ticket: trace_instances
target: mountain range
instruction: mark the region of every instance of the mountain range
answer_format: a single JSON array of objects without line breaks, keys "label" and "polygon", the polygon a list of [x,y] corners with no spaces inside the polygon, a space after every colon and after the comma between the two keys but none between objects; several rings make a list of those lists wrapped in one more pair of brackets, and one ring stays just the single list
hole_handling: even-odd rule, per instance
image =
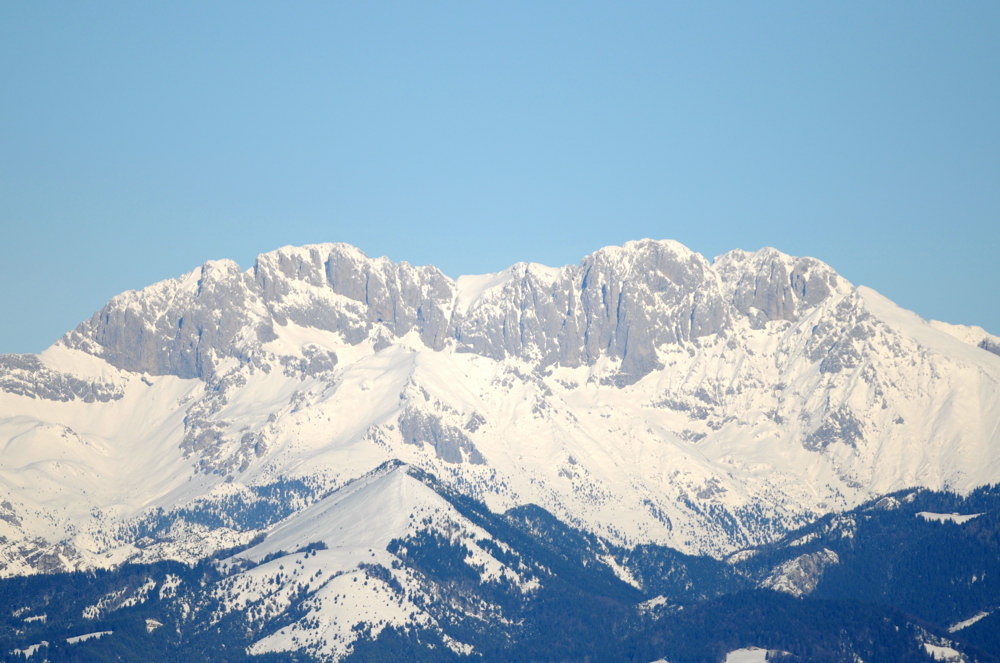
[{"label": "mountain range", "polygon": [[[545,660],[542,633],[577,631],[544,613],[544,604],[604,604],[618,636],[588,645],[592,651],[630,650],[635,658],[593,660],[716,660],[748,643],[731,634],[703,651],[650,647],[651,642],[677,642],[686,615],[733,609],[732,599],[791,619],[804,596],[851,615],[840,601],[866,601],[874,620],[912,634],[898,651],[994,661],[989,638],[968,645],[947,639],[948,627],[1000,607],[995,581],[935,595],[955,608],[937,613],[885,590],[858,589],[863,568],[881,577],[893,573],[842,542],[858,536],[883,558],[893,543],[861,531],[862,513],[905,514],[913,532],[933,531],[934,550],[946,531],[979,532],[988,544],[965,543],[972,575],[985,574],[996,548],[991,485],[1000,480],[1000,339],[978,328],[924,320],[868,288],[852,285],[824,263],[771,250],[733,251],[710,261],[676,242],[643,240],[601,250],[561,269],[521,262],[499,273],[451,279],[435,268],[370,257],[344,243],[291,247],[260,255],[248,271],[229,260],[211,261],[188,274],[120,295],[40,355],[0,355],[0,574],[12,588],[59,578],[132,578],[98,596],[79,589],[92,621],[168,603],[176,623],[240,624],[228,645],[255,657],[275,652],[308,660],[360,659],[378,649],[499,660],[499,650],[520,651],[523,660]],[[12,606],[10,650],[27,651],[38,627],[71,628],[51,618],[24,623],[37,612],[27,598],[24,613]],[[821,645],[829,660],[879,656],[853,640]],[[841,573],[858,592],[838,595],[822,580]],[[800,645],[772,639],[774,656],[801,657]],[[590,624],[599,617],[580,608],[571,624]],[[585,649],[553,649],[570,661]]]}]

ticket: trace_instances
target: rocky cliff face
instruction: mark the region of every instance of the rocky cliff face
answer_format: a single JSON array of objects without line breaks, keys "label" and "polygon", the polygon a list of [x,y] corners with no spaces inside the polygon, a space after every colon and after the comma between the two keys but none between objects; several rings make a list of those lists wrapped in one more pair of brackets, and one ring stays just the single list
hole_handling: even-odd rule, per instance
[{"label": "rocky cliff face", "polygon": [[125,370],[203,378],[214,376],[217,361],[228,357],[251,363],[259,346],[274,338],[274,326],[296,325],[339,333],[348,344],[357,344],[376,335],[385,342],[415,332],[428,348],[439,351],[450,341],[456,349],[499,360],[513,356],[540,366],[590,366],[603,357],[622,361],[616,380],[630,384],[661,367],[656,357],[658,348],[731,331],[739,319],[757,330],[776,320],[795,321],[847,285],[829,267],[814,259],[794,259],[770,249],[753,254],[734,250],[713,264],[678,243],[646,240],[600,250],[577,265],[556,270],[522,262],[499,274],[451,280],[436,269],[369,258],[352,246],[332,244],[283,249],[259,256],[253,269],[243,273],[232,261],[213,261],[184,277],[120,295],[64,339],[65,345],[92,353]]}]

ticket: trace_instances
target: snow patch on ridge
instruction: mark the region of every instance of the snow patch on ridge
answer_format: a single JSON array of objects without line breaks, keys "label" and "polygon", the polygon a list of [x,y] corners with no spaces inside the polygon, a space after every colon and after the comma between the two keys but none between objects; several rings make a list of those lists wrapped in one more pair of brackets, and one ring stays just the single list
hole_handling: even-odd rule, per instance
[{"label": "snow patch on ridge", "polygon": [[948,627],[948,631],[952,633],[962,630],[971,626],[993,613],[989,611],[981,611],[969,619],[963,620]]},{"label": "snow patch on ridge", "polygon": [[918,512],[917,515],[925,520],[933,522],[953,522],[960,525],[965,523],[984,514],[981,513],[973,514],[961,514],[955,513],[949,514],[945,514],[929,512]]}]

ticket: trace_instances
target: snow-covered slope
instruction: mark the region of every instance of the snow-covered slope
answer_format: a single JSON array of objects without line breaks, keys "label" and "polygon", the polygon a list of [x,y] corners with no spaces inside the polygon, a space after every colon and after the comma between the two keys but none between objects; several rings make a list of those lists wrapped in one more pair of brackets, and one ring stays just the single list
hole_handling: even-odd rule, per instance
[{"label": "snow-covered slope", "polygon": [[[367,510],[334,508],[327,496],[396,458],[499,510],[535,502],[570,523],[623,543],[660,542],[685,551],[720,555],[771,539],[821,514],[911,485],[962,490],[1000,480],[1000,356],[990,350],[999,341],[979,330],[923,321],[867,288],[855,288],[823,263],[774,251],[733,251],[710,262],[676,242],[645,240],[599,250],[574,266],[554,268],[522,263],[495,274],[450,279],[435,269],[371,258],[342,244],[288,247],[261,256],[247,272],[230,261],[213,261],[187,275],[119,296],[40,356],[0,356],[0,572],[6,575],[166,558],[193,560],[269,533],[267,546],[290,532],[328,542],[335,524],[360,537],[344,545],[362,549],[377,529],[357,528]],[[418,499],[402,490],[398,500]]]},{"label": "snow-covered slope", "polygon": [[[272,530],[267,539],[226,562],[235,570],[215,590],[220,613],[245,612],[264,622],[286,611],[300,595],[310,596],[298,609],[302,617],[254,643],[251,653],[295,651],[301,648],[337,658],[347,653],[362,631],[357,626],[364,623],[366,637],[375,637],[387,626],[410,626],[441,631],[438,621],[442,606],[429,607],[444,600],[424,579],[398,561],[406,558],[405,540],[429,532],[443,532],[449,545],[468,551],[464,563],[479,569],[481,583],[502,580],[529,593],[538,583],[506,565],[481,546],[492,540],[489,534],[466,519],[454,507],[403,465],[391,463],[381,466],[290,517]],[[499,606],[479,605],[483,617],[504,620]],[[444,640],[455,652],[468,652],[469,646],[445,636]]]}]

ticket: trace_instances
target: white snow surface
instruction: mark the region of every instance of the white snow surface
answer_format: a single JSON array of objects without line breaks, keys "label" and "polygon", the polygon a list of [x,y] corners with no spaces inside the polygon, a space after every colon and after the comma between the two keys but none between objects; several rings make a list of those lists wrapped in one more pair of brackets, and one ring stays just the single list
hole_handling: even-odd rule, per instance
[{"label": "white snow surface", "polygon": [[924,643],[923,646],[926,652],[936,660],[948,663],[965,663],[969,660],[963,654],[953,648],[948,646],[929,643]]},{"label": "white snow surface", "polygon": [[[236,570],[244,560],[268,562],[235,573],[224,581],[217,592],[225,611],[245,611],[253,617],[278,614],[289,604],[295,591],[304,586],[311,595],[304,618],[256,642],[250,650],[255,653],[291,651],[304,647],[322,651],[336,659],[348,654],[359,635],[355,626],[365,623],[375,637],[383,628],[416,623],[432,629],[437,623],[424,607],[435,599],[411,572],[392,563],[397,557],[387,549],[390,542],[429,529],[447,532],[452,542],[464,546],[470,553],[465,562],[481,570],[482,581],[507,580],[527,593],[538,587],[537,579],[527,578],[495,559],[477,543],[491,536],[465,519],[444,499],[401,466],[380,469],[353,482],[282,522],[265,541],[226,562]],[[494,619],[504,619],[498,606],[481,605],[482,613]],[[395,586],[366,569],[376,564],[393,577]],[[325,547],[314,551],[295,552],[310,543],[324,543]],[[468,653],[471,649],[462,643],[450,642],[452,650]]]},{"label": "white snow surface", "polygon": [[106,631],[93,632],[67,638],[66,642],[70,644],[75,644],[93,639],[98,639],[104,636],[113,634],[113,631],[108,630]]},{"label": "white snow surface", "polygon": [[970,514],[960,514],[956,513],[948,514],[928,512],[918,512],[918,516],[926,520],[934,522],[952,522],[958,524],[963,524],[982,515],[982,513]]},{"label": "white snow surface", "polygon": [[748,648],[743,648],[729,652],[726,656],[725,663],[765,663],[768,659],[769,650],[753,647]]},{"label": "white snow surface", "polygon": [[980,611],[979,613],[965,620],[963,620],[952,625],[948,629],[948,631],[953,633],[962,630],[971,626],[992,613],[988,611]]},{"label": "white snow surface", "polygon": [[12,653],[22,655],[27,658],[31,658],[41,647],[48,647],[48,641],[42,641],[42,642],[34,644],[22,649],[16,649],[12,650]]}]

